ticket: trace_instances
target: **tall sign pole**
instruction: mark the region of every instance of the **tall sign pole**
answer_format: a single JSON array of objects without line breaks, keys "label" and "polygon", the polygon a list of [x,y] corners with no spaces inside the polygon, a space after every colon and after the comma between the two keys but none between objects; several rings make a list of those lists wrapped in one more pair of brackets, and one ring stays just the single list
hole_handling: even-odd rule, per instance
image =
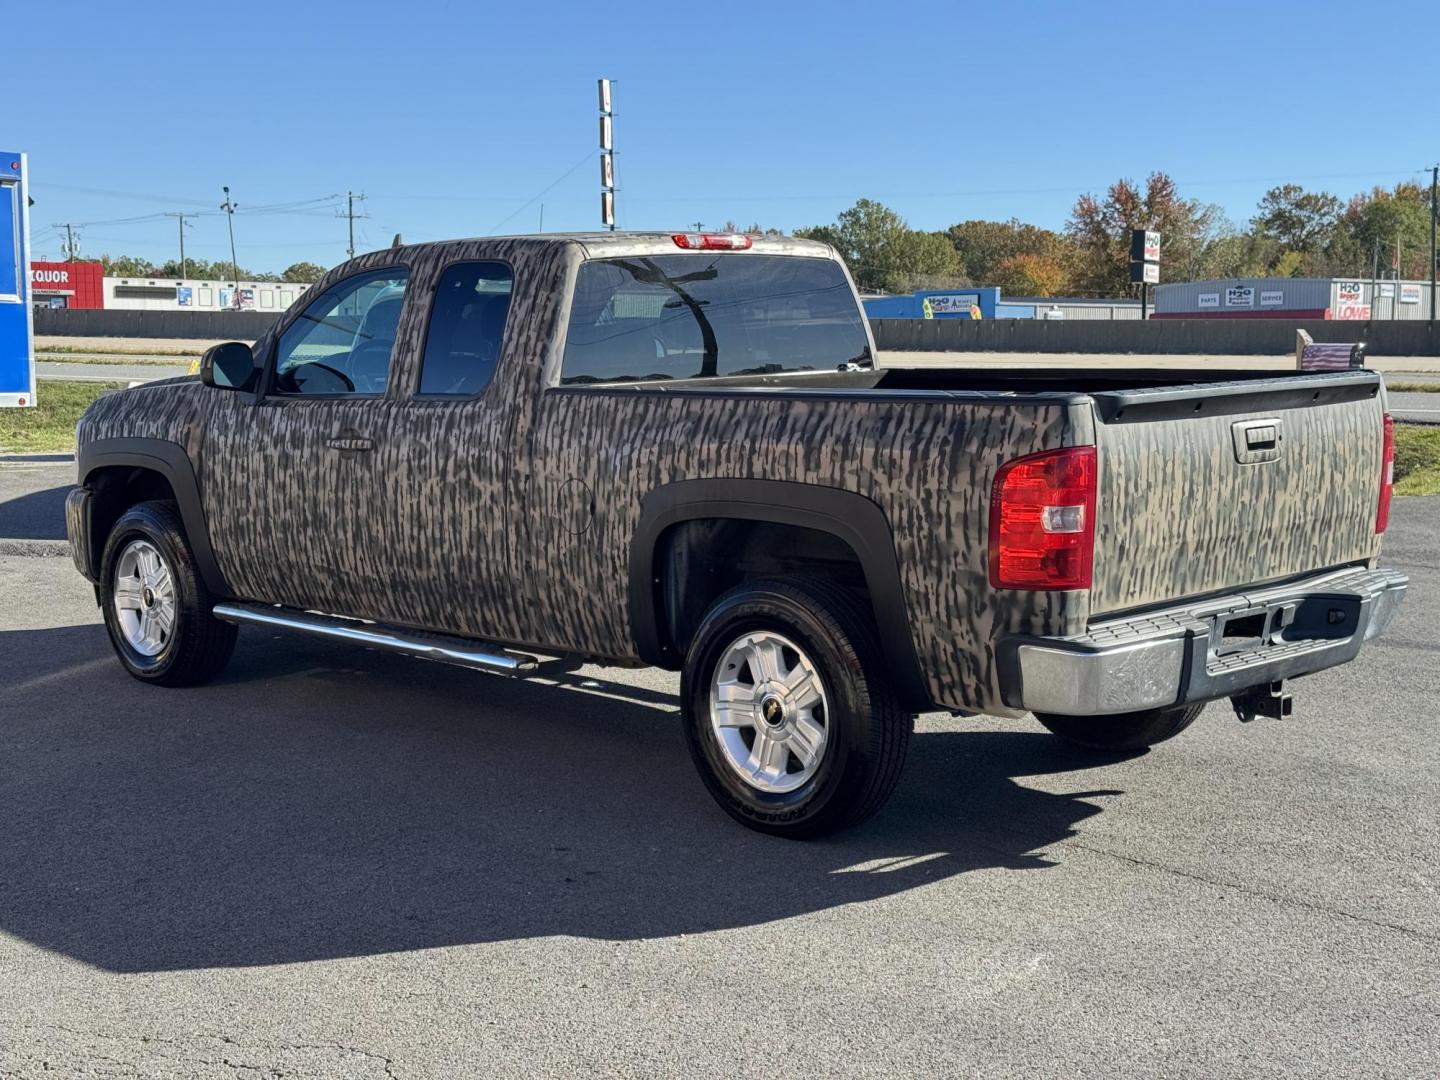
[{"label": "tall sign pole", "polygon": [[1436,317],[1437,283],[1437,221],[1440,221],[1440,204],[1437,204],[1437,195],[1440,195],[1440,165],[1432,166],[1431,211],[1430,266],[1430,294],[1429,323],[1433,329]]},{"label": "tall sign pole", "polygon": [[1147,319],[1148,285],[1159,281],[1160,233],[1146,229],[1133,229],[1132,234],[1130,256],[1130,282],[1141,284],[1141,319]]},{"label": "tall sign pole", "polygon": [[615,232],[615,182],[613,136],[613,121],[611,79],[598,79],[600,165],[601,169],[601,223]]}]

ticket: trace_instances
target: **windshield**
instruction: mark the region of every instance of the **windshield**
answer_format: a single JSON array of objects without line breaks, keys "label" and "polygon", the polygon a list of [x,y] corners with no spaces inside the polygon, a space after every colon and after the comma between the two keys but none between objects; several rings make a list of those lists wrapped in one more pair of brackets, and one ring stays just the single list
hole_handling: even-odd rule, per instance
[{"label": "windshield", "polygon": [[845,364],[870,362],[869,346],[862,313],[840,265],[831,259],[757,255],[676,254],[589,261],[579,268],[560,380],[565,384],[725,376],[835,369]]}]

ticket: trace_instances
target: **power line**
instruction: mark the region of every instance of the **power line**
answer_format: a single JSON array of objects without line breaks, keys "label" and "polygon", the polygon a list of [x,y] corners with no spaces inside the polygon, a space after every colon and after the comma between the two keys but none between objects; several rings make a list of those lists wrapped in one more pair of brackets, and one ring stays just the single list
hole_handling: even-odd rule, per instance
[{"label": "power line", "polygon": [[568,178],[599,153],[599,149],[591,149],[583,157],[548,185],[486,231],[493,235],[502,226],[527,209],[563,181]]}]

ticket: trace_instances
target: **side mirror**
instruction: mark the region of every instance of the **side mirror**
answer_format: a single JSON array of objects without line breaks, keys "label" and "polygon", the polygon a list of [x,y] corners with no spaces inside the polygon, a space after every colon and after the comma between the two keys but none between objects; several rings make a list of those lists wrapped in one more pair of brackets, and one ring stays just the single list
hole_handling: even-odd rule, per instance
[{"label": "side mirror", "polygon": [[203,354],[200,364],[200,377],[203,384],[218,388],[247,391],[253,390],[257,381],[258,369],[251,347],[241,342],[229,342],[212,346]]}]

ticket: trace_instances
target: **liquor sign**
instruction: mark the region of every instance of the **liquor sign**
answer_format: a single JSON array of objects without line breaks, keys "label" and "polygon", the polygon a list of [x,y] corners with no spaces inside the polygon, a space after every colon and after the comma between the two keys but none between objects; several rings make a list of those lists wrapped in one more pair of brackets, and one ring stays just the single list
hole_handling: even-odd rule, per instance
[{"label": "liquor sign", "polygon": [[0,406],[27,407],[35,405],[35,377],[31,296],[31,275],[29,271],[29,206],[26,156],[17,152],[0,152]]}]

